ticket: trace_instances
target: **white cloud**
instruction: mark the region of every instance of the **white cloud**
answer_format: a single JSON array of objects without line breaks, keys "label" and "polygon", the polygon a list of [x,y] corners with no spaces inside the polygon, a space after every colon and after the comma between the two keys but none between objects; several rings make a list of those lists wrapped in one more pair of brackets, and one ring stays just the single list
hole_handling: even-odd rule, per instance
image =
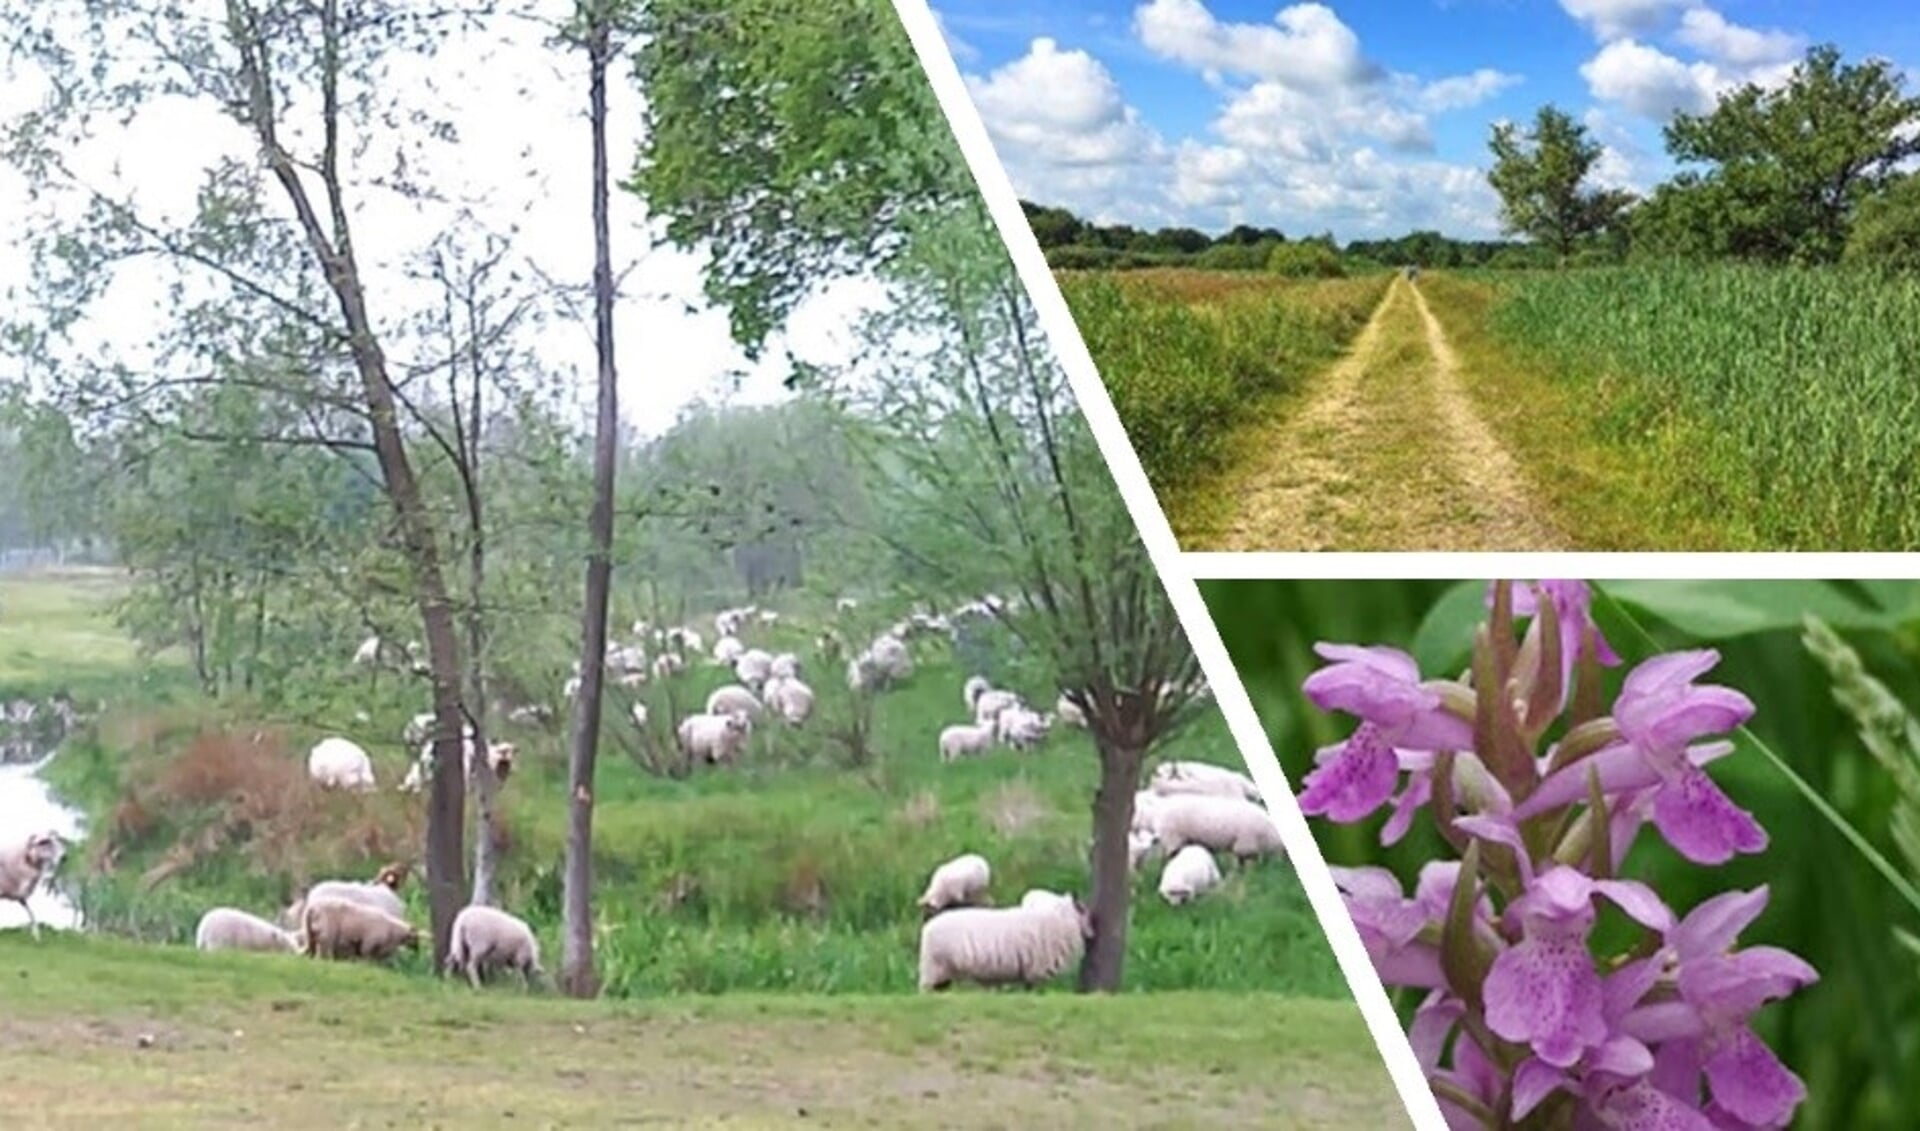
[{"label": "white cloud", "polygon": [[1105,166],[1127,164],[1152,157],[1160,140],[1124,99],[1119,87],[1104,65],[1082,50],[1062,50],[1051,38],[1034,39],[1027,54],[1000,67],[984,79],[969,76],[967,82],[974,101],[994,138],[1022,157],[1043,159],[1048,165]]},{"label": "white cloud", "polygon": [[1784,61],[1800,54],[1806,43],[1802,37],[1778,30],[1756,30],[1733,24],[1710,8],[1689,9],[1683,17],[1677,35],[1679,41],[1707,56],[1735,66],[1754,66]]},{"label": "white cloud", "polygon": [[1568,14],[1583,24],[1603,42],[1650,34],[1664,27],[1674,13],[1690,5],[1690,0],[1560,0],[1561,6]]},{"label": "white cloud", "polygon": [[1202,0],[1150,0],[1135,11],[1135,31],[1143,45],[1160,56],[1202,70],[1255,77],[1306,91],[1344,87],[1375,81],[1383,75],[1379,67],[1363,57],[1357,35],[1328,7],[1315,3],[1294,4],[1279,11],[1273,24],[1223,23],[1210,12]]},{"label": "white cloud", "polygon": [[1700,62],[1689,64],[1630,38],[1608,43],[1597,55],[1579,68],[1595,98],[1617,103],[1643,116],[1661,121],[1677,112],[1699,113],[1711,107],[1720,75],[1711,64]]},{"label": "white cloud", "polygon": [[1482,68],[1470,74],[1445,78],[1426,85],[1419,95],[1420,104],[1429,111],[1442,112],[1475,106],[1522,82],[1523,77],[1489,68]]},{"label": "white cloud", "polygon": [[1351,140],[1370,137],[1404,152],[1428,152],[1434,145],[1424,117],[1371,95],[1334,92],[1316,95],[1303,93],[1276,82],[1262,82],[1232,97],[1214,125],[1215,132],[1230,143],[1255,151],[1269,147],[1294,160],[1319,160],[1346,146]]}]

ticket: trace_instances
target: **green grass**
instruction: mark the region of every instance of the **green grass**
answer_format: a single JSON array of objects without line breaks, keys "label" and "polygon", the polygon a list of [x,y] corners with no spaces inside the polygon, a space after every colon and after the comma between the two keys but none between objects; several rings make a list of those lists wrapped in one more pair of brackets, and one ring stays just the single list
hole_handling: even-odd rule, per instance
[{"label": "green grass", "polygon": [[1377,306],[1392,278],[1386,272],[1358,279],[1300,282],[1259,274],[1168,269],[1115,274],[1070,272],[1061,274],[1062,290],[1148,477],[1160,494],[1187,483],[1221,463],[1234,425],[1261,411],[1265,401],[1297,390],[1304,379],[1340,355]]},{"label": "green grass", "polygon": [[[964,676],[941,644],[923,644],[915,679],[877,700],[872,766],[841,768],[823,731],[848,704],[838,665],[814,664],[822,716],[801,733],[763,726],[743,767],[675,780],[648,774],[611,739],[604,746],[596,787],[596,900],[607,993],[616,996],[733,992],[912,993],[919,917],[914,903],[934,865],[962,851],[981,851],[993,862],[995,899],[1014,903],[1029,886],[1083,891],[1097,759],[1087,736],[1067,729],[1035,753],[940,764],[936,734],[965,713],[959,692]],[[415,854],[424,800],[387,791],[364,798],[316,794],[294,770],[325,727],[262,712],[249,702],[148,701],[134,683],[103,719],[69,744],[48,771],[53,785],[87,812],[95,835],[68,873],[96,927],[151,941],[186,942],[205,908],[226,903],[272,914],[313,877],[370,873],[390,854]],[[1157,867],[1144,868],[1137,882],[1126,981],[1128,990],[1242,990],[1341,999],[1348,994],[1291,866],[1279,860],[1230,877],[1223,888],[1190,908],[1170,909],[1154,894]],[[566,815],[561,727],[508,730],[522,756],[501,798],[510,840],[503,864],[501,902],[531,921],[555,954]],[[410,756],[391,738],[417,706],[404,695],[373,697],[343,663],[340,686],[309,689],[310,717],[346,722],[353,704],[372,704],[372,722],[343,729],[372,752],[381,783],[397,783]],[[1210,711],[1165,746],[1160,755],[1242,764],[1223,721]],[[700,667],[676,692],[691,703],[727,677]],[[782,626],[783,640],[811,639],[807,625]],[[142,878],[165,861],[174,870],[152,885]],[[408,893],[421,920],[425,908],[416,886]]]},{"label": "green grass", "polygon": [[137,660],[134,644],[110,622],[109,609],[124,590],[124,579],[115,571],[74,569],[32,574],[0,576],[0,694],[50,691],[73,685],[92,686],[125,674]]},{"label": "green grass", "polygon": [[1181,993],[1107,999],[962,992],[938,997],[749,995],[584,1003],[509,992],[484,993],[371,968],[264,955],[201,955],[182,948],[52,934],[36,945],[15,932],[0,937],[0,1046],[8,1049],[0,1094],[11,1127],[203,1127],[269,1123],[277,1127],[404,1126],[606,1126],[667,1121],[680,1126],[1101,1126],[1335,1128],[1405,1124],[1365,1027],[1350,1007],[1265,994]]},{"label": "green grass", "polygon": [[[1914,363],[1920,355],[1920,282],[1838,270],[1663,266],[1531,274],[1502,283],[1487,326],[1522,366],[1561,388],[1560,403],[1579,411],[1587,446],[1605,449],[1586,462],[1612,465],[1645,481],[1632,492],[1655,503],[1650,530],[1622,548],[1892,551],[1920,548],[1920,442],[1920,395],[1914,391]],[[1640,508],[1622,504],[1611,509],[1624,516]]]}]

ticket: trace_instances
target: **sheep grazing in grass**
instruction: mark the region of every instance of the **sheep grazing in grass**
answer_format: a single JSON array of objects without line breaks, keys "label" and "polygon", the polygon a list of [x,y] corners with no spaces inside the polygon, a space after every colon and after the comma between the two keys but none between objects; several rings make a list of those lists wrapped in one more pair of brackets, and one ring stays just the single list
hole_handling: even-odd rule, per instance
[{"label": "sheep grazing in grass", "polygon": [[630,708],[630,717],[637,728],[645,729],[648,723],[649,713],[647,706],[643,703],[633,703]]},{"label": "sheep grazing in grass", "polygon": [[[436,761],[434,743],[427,742],[398,787],[402,792],[419,793],[432,778]],[[496,742],[488,744],[488,764],[498,782],[504,783],[511,775],[517,755],[517,748],[513,743]],[[475,757],[477,750],[469,727],[469,733],[463,745],[466,774],[470,780],[475,772]]]},{"label": "sheep grazing in grass", "polygon": [[244,911],[227,907],[217,907],[203,914],[196,929],[195,946],[200,951],[237,950],[297,953],[304,949],[304,943],[292,933],[275,924]]},{"label": "sheep grazing in grass", "polygon": [[1052,724],[1049,718],[1023,706],[1015,705],[999,713],[991,723],[999,740],[1009,746],[1021,750],[1027,750],[1043,742]]},{"label": "sheep grazing in grass", "polygon": [[464,975],[475,989],[479,989],[489,975],[509,969],[519,974],[524,987],[530,987],[545,977],[539,959],[539,946],[533,931],[525,921],[504,911],[484,905],[471,905],[461,911],[452,924],[445,973]]},{"label": "sheep grazing in grass", "polygon": [[1257,803],[1262,799],[1257,784],[1247,775],[1227,767],[1199,761],[1174,761],[1159,764],[1151,776],[1149,787],[1155,794],[1168,795],[1184,793],[1243,798]]},{"label": "sheep grazing in grass", "polygon": [[734,664],[747,650],[745,645],[738,637],[731,635],[723,635],[716,640],[711,651],[711,659],[716,665],[727,666]]},{"label": "sheep grazing in grass", "polygon": [[1085,710],[1066,693],[1062,692],[1057,699],[1054,713],[1062,724],[1079,729],[1088,729],[1088,720]]},{"label": "sheep grazing in grass", "polygon": [[759,689],[772,675],[773,655],[761,649],[749,649],[736,658],[733,667],[736,678],[749,687]]},{"label": "sheep grazing in grass", "polygon": [[1140,829],[1129,830],[1128,838],[1129,864],[1130,872],[1136,872],[1151,854],[1158,843],[1156,836],[1150,830]]},{"label": "sheep grazing in grass", "polygon": [[309,899],[303,911],[301,927],[305,940],[303,952],[306,956],[333,959],[359,958],[377,962],[388,961],[402,948],[417,948],[421,941],[421,932],[403,919],[379,909],[345,899]]},{"label": "sheep grazing in grass", "polygon": [[1264,855],[1278,855],[1284,852],[1284,846],[1270,814],[1262,806],[1242,799],[1199,794],[1176,794],[1161,798],[1152,805],[1150,827],[1169,854],[1176,854],[1189,844],[1199,844],[1212,851],[1232,853],[1243,864]]},{"label": "sheep grazing in grass", "polygon": [[1186,903],[1218,885],[1222,877],[1216,859],[1211,851],[1197,843],[1189,843],[1171,856],[1163,866],[1158,886],[1159,895],[1170,904],[1176,906]]},{"label": "sheep grazing in grass", "polygon": [[836,598],[835,607],[836,612],[841,613],[850,612],[859,607],[858,599],[847,596]]},{"label": "sheep grazing in grass", "polygon": [[769,672],[769,679],[799,679],[802,669],[801,660],[795,653],[779,653],[772,657]]},{"label": "sheep grazing in grass", "polygon": [[0,898],[19,903],[25,912],[32,938],[39,939],[39,925],[28,901],[35,891],[44,885],[48,885],[64,856],[64,847],[59,836],[50,830],[30,834],[20,841],[0,846]]},{"label": "sheep grazing in grass", "polygon": [[757,719],[763,708],[762,702],[748,688],[738,685],[727,685],[718,688],[710,694],[706,702],[706,713],[710,715],[735,714]]},{"label": "sheep grazing in grass", "polygon": [[344,738],[330,736],[314,746],[309,754],[308,767],[310,778],[323,788],[366,791],[376,787],[371,761],[366,751],[358,745]]},{"label": "sheep grazing in grass", "polygon": [[941,761],[950,762],[962,757],[985,754],[991,747],[995,737],[995,730],[992,724],[956,724],[942,729],[938,742]]},{"label": "sheep grazing in grass", "polygon": [[1008,690],[986,688],[978,689],[971,705],[976,723],[991,723],[1005,713],[1022,707],[1022,702],[1018,694]]},{"label": "sheep grazing in grass", "polygon": [[776,676],[767,683],[764,692],[766,705],[774,711],[789,725],[802,726],[811,715],[816,697],[811,687],[795,677],[782,677]]},{"label": "sheep grazing in grass", "polygon": [[900,635],[884,634],[875,639],[868,648],[850,664],[850,683],[856,691],[874,690],[909,679],[915,670],[914,660]]},{"label": "sheep grazing in grass", "polygon": [[952,907],[982,904],[990,886],[991,870],[988,861],[982,855],[969,853],[954,858],[938,866],[933,872],[918,905],[925,914],[935,914]]},{"label": "sheep grazing in grass", "polygon": [[653,674],[656,679],[665,679],[685,671],[686,665],[684,658],[679,653],[667,652],[656,657],[652,663]]},{"label": "sheep grazing in grass", "polygon": [[956,982],[971,982],[986,986],[1018,984],[1031,988],[1052,979],[1080,961],[1092,932],[1091,919],[1076,898],[1038,891],[1028,893],[1018,908],[958,908],[931,917],[922,926],[919,951],[919,989],[924,992],[945,990]]},{"label": "sheep grazing in grass", "polygon": [[751,720],[744,715],[728,713],[692,715],[683,720],[677,730],[677,738],[681,749],[689,758],[711,764],[730,763],[736,761],[751,734]]}]

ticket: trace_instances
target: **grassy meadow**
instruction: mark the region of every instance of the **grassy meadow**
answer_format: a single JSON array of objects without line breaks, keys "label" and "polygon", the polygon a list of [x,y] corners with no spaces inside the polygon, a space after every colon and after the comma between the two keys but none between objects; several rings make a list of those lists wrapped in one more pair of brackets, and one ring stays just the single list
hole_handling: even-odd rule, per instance
[{"label": "grassy meadow", "polygon": [[[1895,821],[1907,820],[1888,771],[1864,748],[1856,720],[1835,703],[1833,678],[1802,641],[1802,616],[1813,613],[1835,628],[1859,654],[1861,666],[1912,711],[1920,708],[1920,582],[1629,581],[1596,583],[1598,623],[1626,664],[1610,672],[1610,697],[1629,666],[1657,652],[1699,647],[1718,648],[1723,660],[1704,679],[1739,689],[1758,709],[1734,754],[1712,765],[1713,776],[1736,803],[1751,810],[1771,836],[1767,850],[1714,868],[1691,864],[1654,835],[1641,836],[1622,873],[1651,883],[1677,912],[1728,889],[1769,886],[1771,903],[1740,944],[1785,946],[1820,972],[1820,982],[1760,1011],[1755,1027],[1809,1088],[1794,1127],[1890,1131],[1909,1127],[1920,1102],[1920,954],[1899,937],[1920,932],[1920,915],[1768,757],[1770,750],[1914,886],[1920,886],[1920,859],[1908,864],[1896,847]],[[1482,613],[1485,583],[1432,581],[1202,582],[1203,594],[1290,781],[1300,782],[1316,750],[1343,739],[1352,723],[1313,708],[1298,689],[1320,662],[1311,650],[1316,641],[1390,645],[1411,651],[1427,676],[1457,674],[1466,667],[1468,631]],[[1355,825],[1309,821],[1330,864],[1382,863],[1406,880],[1442,848],[1425,821],[1392,849],[1378,844],[1384,813]]]},{"label": "grassy meadow", "polygon": [[1305,379],[1338,357],[1380,304],[1391,275],[1324,281],[1294,280],[1260,273],[1170,268],[1111,273],[1068,271],[1058,275],[1064,294],[1148,477],[1160,491],[1189,484],[1233,455],[1235,426],[1252,415],[1272,411],[1279,398],[1297,390]]},{"label": "grassy meadow", "polygon": [[[1153,894],[1156,866],[1141,869],[1124,994],[1099,1004],[1063,992],[915,994],[916,899],[933,864],[968,848],[992,859],[996,901],[1012,903],[1027,886],[1083,887],[1095,759],[1081,734],[1056,735],[1039,752],[940,765],[934,736],[962,714],[959,670],[942,646],[921,645],[913,681],[878,698],[869,766],[827,766],[792,745],[828,739],[758,730],[743,767],[676,780],[650,775],[610,737],[598,775],[595,867],[604,999],[565,1004],[508,990],[480,995],[429,977],[422,958],[404,955],[391,969],[341,968],[270,956],[203,956],[186,948],[199,913],[220,902],[271,915],[311,877],[368,874],[385,858],[416,853],[424,800],[392,791],[354,798],[308,788],[303,757],[325,714],[369,748],[384,787],[399,780],[407,758],[397,742],[405,695],[364,689],[292,720],[236,704],[215,708],[163,673],[144,681],[126,652],[89,667],[83,654],[110,629],[108,591],[55,577],[0,582],[0,608],[66,610],[58,621],[13,626],[43,660],[9,655],[10,672],[45,665],[46,679],[10,676],[0,694],[46,694],[64,687],[106,709],[47,769],[49,780],[90,817],[90,836],[63,871],[93,930],[32,945],[19,931],[0,936],[0,983],[10,987],[0,1040],[15,1048],[40,1017],[63,1019],[32,1041],[34,1072],[0,1088],[0,1097],[37,1102],[101,1071],[115,1084],[65,1108],[72,1125],[147,1109],[152,1126],[269,1113],[291,1126],[321,1125],[347,1099],[386,1119],[466,1113],[489,1122],[517,1109],[584,1126],[643,1109],[784,1124],[802,1110],[867,1126],[986,1124],[1010,1101],[1077,1127],[1129,1110],[1141,1125],[1185,1125],[1223,1112],[1299,1128],[1368,1125],[1394,1094],[1290,865],[1270,862],[1186,909],[1170,909]],[[565,781],[558,729],[514,731],[521,762],[501,794],[509,831],[500,902],[534,922],[550,966],[556,963]],[[381,1048],[426,1055],[454,1069],[423,1093],[404,1059],[338,1087],[313,1088],[313,1066],[388,1061]],[[1167,755],[1239,762],[1223,723],[1210,713],[1167,747]],[[501,1062],[494,1041],[529,1051],[518,1072],[481,1086]],[[698,667],[674,693],[690,703],[723,677]],[[814,673],[829,729],[839,665]],[[674,1066],[664,1091],[634,1067],[661,1059]],[[353,702],[382,703],[369,724],[350,723]],[[416,921],[426,920],[418,885],[407,892]]]}]

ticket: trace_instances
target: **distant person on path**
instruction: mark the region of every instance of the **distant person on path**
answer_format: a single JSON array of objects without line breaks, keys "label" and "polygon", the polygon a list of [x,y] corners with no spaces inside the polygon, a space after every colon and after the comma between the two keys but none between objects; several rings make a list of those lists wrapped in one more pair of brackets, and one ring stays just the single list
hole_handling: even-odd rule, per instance
[{"label": "distant person on path", "polygon": [[1406,278],[1411,283],[1417,283],[1419,272],[1419,266],[1410,264],[1406,268]]}]

